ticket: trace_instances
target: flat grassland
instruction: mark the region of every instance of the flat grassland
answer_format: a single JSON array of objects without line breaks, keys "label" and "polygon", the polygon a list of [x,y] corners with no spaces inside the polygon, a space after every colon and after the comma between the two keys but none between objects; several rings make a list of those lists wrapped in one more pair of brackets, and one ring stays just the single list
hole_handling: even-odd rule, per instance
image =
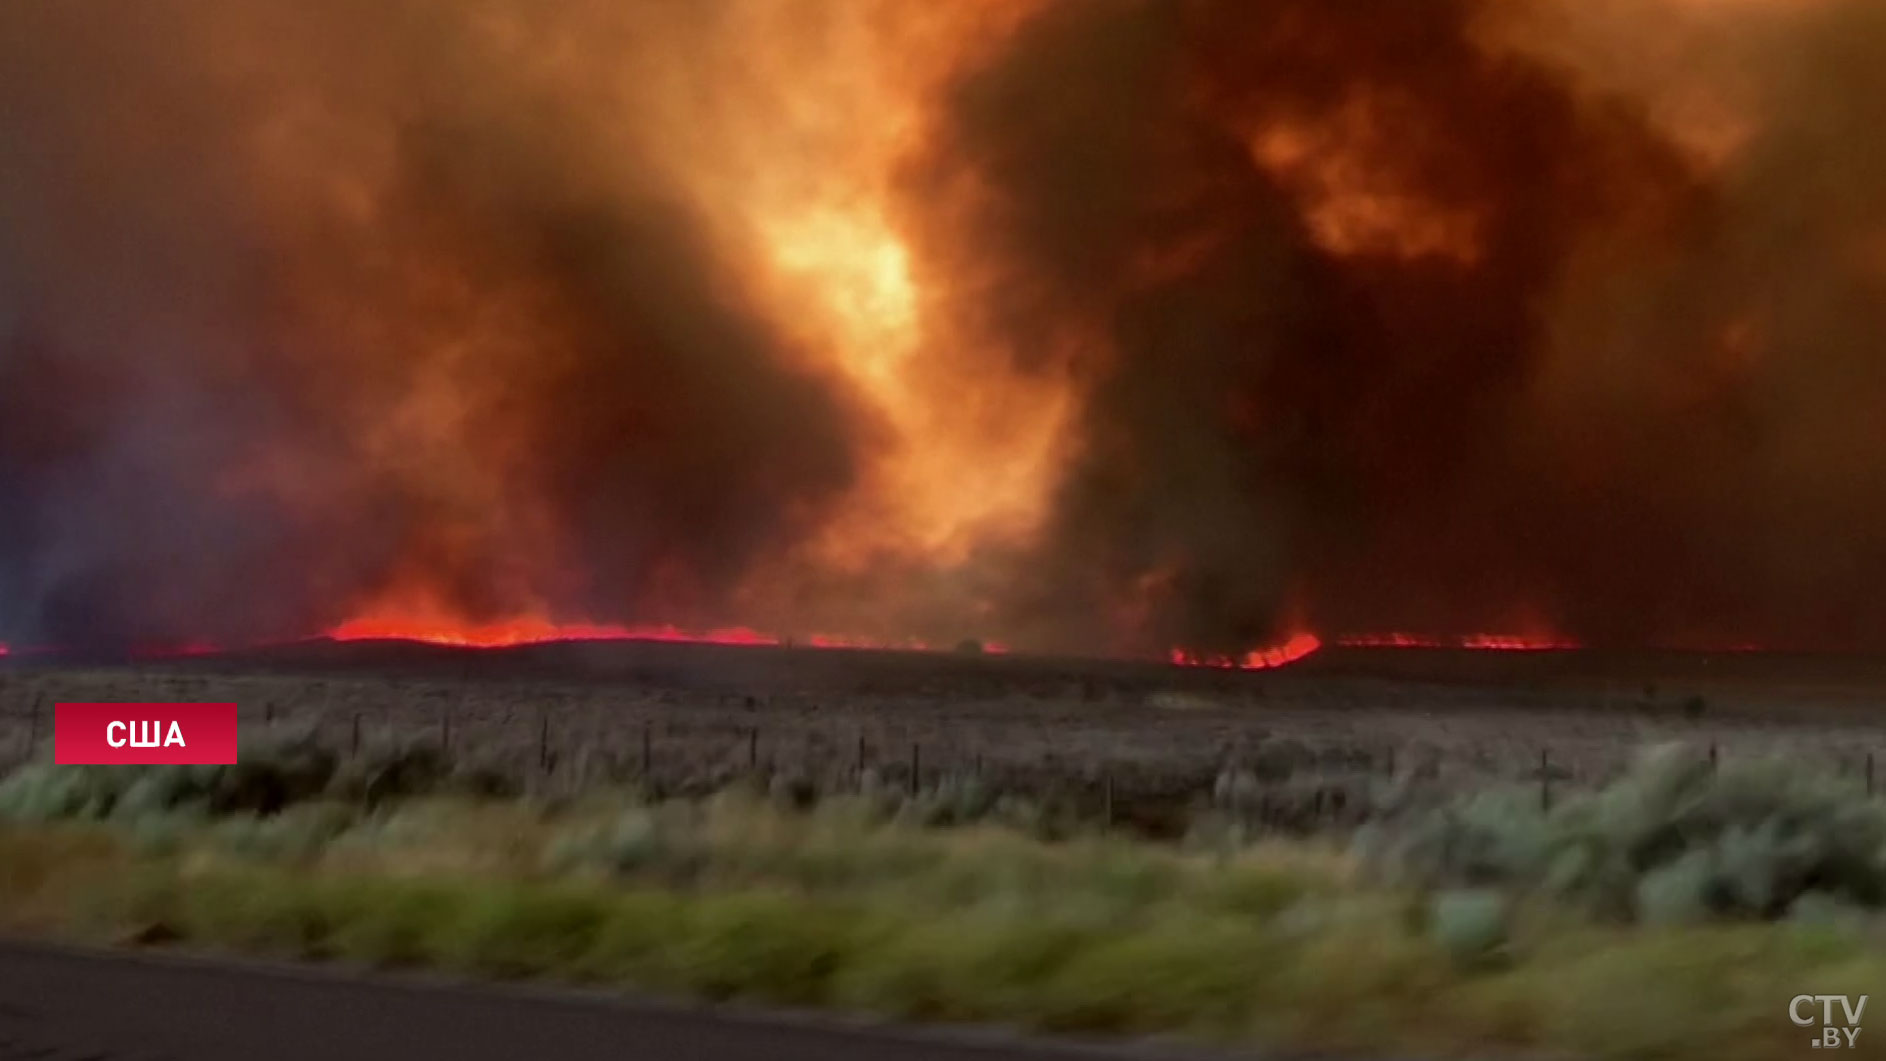
[{"label": "flat grassland", "polygon": [[[387,645],[310,645],[245,656],[123,663],[10,659],[1,669],[0,834],[0,931],[617,985],[703,999],[826,1007],[912,1019],[1428,1056],[1532,1055],[1756,1061],[1798,1054],[1808,1033],[1785,1019],[1794,994],[1863,993],[1886,976],[1886,806],[1875,797],[1886,671],[1860,660],[1427,653],[1331,654],[1290,670],[1255,674],[1085,661],[598,643],[486,653]],[[256,745],[236,768],[53,767],[44,751],[54,702],[234,699]]]}]

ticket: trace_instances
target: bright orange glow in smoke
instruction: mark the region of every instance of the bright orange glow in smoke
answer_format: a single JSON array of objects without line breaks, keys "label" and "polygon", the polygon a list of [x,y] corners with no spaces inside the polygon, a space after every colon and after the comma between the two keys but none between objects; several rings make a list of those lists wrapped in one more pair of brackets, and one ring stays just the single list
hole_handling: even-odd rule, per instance
[{"label": "bright orange glow in smoke", "polygon": [[[1885,570],[1886,466],[1875,423],[1886,381],[1875,365],[1886,255],[1868,54],[1886,34],[1868,0],[1412,0],[1400,3],[823,0],[402,0],[386,5],[153,1],[135,26],[80,18],[62,5],[0,5],[0,58],[23,105],[0,109],[0,134],[26,162],[0,189],[10,266],[0,338],[0,629],[17,657],[45,643],[111,646],[332,635],[485,647],[621,638],[826,647],[951,646],[993,634],[1033,650],[1130,654],[1189,665],[1274,669],[1339,646],[1545,651],[1678,633],[1738,642],[1816,623],[1886,636],[1886,610],[1828,600]],[[1530,599],[1577,638],[1509,610]]]},{"label": "bright orange glow in smoke", "polygon": [[[899,173],[930,140],[936,109],[949,77],[1004,40],[1037,3],[989,0],[920,6],[887,0],[852,4],[740,4],[729,7],[721,32],[742,65],[760,60],[710,100],[691,90],[657,95],[656,106],[689,130],[690,151],[673,162],[740,259],[753,263],[748,281],[775,321],[799,340],[810,360],[847,380],[880,429],[863,481],[810,550],[815,563],[844,570],[888,554],[945,566],[959,562],[978,544],[1026,536],[1040,517],[1062,447],[1071,395],[1058,381],[1021,375],[995,357],[961,355],[991,341],[967,331],[948,276],[936,274],[911,243],[912,208],[898,188]],[[682,83],[699,82],[698,70],[674,74]]]},{"label": "bright orange glow in smoke", "polygon": [[1342,257],[1382,256],[1409,261],[1433,257],[1468,267],[1480,259],[1480,219],[1470,210],[1429,201],[1404,187],[1397,168],[1407,163],[1407,133],[1392,111],[1359,96],[1331,115],[1320,115],[1298,121],[1281,121],[1258,131],[1250,146],[1256,163],[1295,193],[1308,227],[1325,250]]},{"label": "bright orange glow in smoke", "polygon": [[[1026,540],[1042,517],[1068,440],[1067,421],[1076,397],[1061,380],[1015,371],[986,336],[972,334],[953,279],[922,258],[912,239],[913,206],[898,185],[899,173],[928,142],[946,80],[1011,33],[1035,4],[990,0],[924,6],[871,0],[857,4],[741,3],[719,5],[711,20],[713,39],[682,55],[649,47],[639,37],[659,40],[690,20],[642,7],[615,13],[581,4],[559,9],[572,34],[552,50],[522,24],[493,27],[498,46],[552,93],[585,92],[620,102],[624,157],[660,160],[706,224],[741,289],[809,370],[843,382],[869,436],[856,481],[793,555],[755,570],[740,593],[739,619],[775,628],[804,624],[859,629],[831,640],[867,645],[903,635],[836,594],[808,593],[802,579],[869,570],[883,562],[945,572],[981,548]],[[528,278],[503,280],[496,299],[481,278],[444,275],[425,286],[448,305],[420,319],[477,320],[476,334],[415,334],[408,345],[432,350],[396,404],[365,417],[378,464],[410,467],[429,495],[445,497],[463,520],[434,528],[433,550],[458,555],[501,549],[523,585],[555,580],[520,543],[555,540],[554,519],[532,498],[517,467],[528,441],[494,437],[480,423],[494,381],[531,359],[560,326]],[[386,592],[361,604],[344,629],[419,629],[470,644],[541,637],[587,617],[536,615],[491,626],[432,606],[416,624],[402,598],[428,574],[408,568],[393,572]],[[278,167],[291,187],[307,159],[291,152]]]},{"label": "bright orange glow in smoke", "polygon": [[[742,589],[739,619],[777,630],[809,623],[853,632],[802,640],[815,645],[879,647],[894,623],[841,601],[810,617],[802,573],[865,571],[884,559],[922,571],[950,570],[982,549],[1031,539],[1068,461],[1080,388],[1057,374],[1018,371],[998,335],[979,326],[985,294],[972,270],[933,243],[934,230],[966,202],[911,202],[900,177],[931,143],[951,79],[1009,41],[1045,0],[976,0],[930,5],[864,0],[855,4],[731,3],[715,9],[711,45],[672,51],[649,47],[687,20],[573,4],[561,11],[554,47],[522,20],[491,23],[492,45],[552,93],[617,101],[624,158],[658,157],[706,220],[737,283],[812,370],[843,380],[871,434],[857,482],[786,562],[761,566]],[[413,483],[457,515],[429,528],[428,551],[449,556],[501,555],[517,567],[509,581],[531,587],[562,576],[518,543],[555,540],[555,519],[518,483],[517,455],[529,442],[493,436],[481,426],[491,389],[559,330],[530,276],[506,276],[465,276],[424,254],[391,267],[423,277],[431,312],[395,315],[422,323],[396,341],[422,350],[402,392],[360,416],[361,434],[380,466],[409,469]],[[1331,256],[1470,270],[1486,259],[1489,221],[1472,202],[1440,201],[1423,189],[1421,113],[1393,92],[1357,90],[1312,113],[1273,112],[1243,134],[1253,164],[1289,193],[1312,240]],[[1647,99],[1671,131],[1714,165],[1732,157],[1760,125],[1753,101],[1722,98],[1714,75],[1651,85],[1630,78],[1685,67],[1676,51],[1638,55],[1641,2],[1546,3],[1515,14],[1514,48],[1558,54],[1600,83]],[[495,622],[442,606],[423,569],[406,565],[332,633],[338,638],[391,637],[486,647],[566,639],[636,638],[778,645],[785,639],[749,630],[597,625],[540,605]],[[371,227],[380,144],[323,142],[318,115],[288,121],[262,148],[280,187],[360,206],[339,211]],[[1337,645],[1535,650],[1575,647],[1556,636],[1390,634],[1332,639]],[[1325,641],[1305,631],[1230,661],[1173,653],[1174,662],[1265,669],[1310,657]],[[1663,0],[1674,16],[1705,28],[1730,12],[1799,10],[1819,0]],[[1153,278],[1183,276],[1214,243],[1204,230],[1148,259]],[[328,312],[363,350],[383,317],[339,303]],[[307,469],[268,464],[258,474],[277,493],[306,478]],[[308,153],[350,149],[353,166],[335,167]],[[425,326],[433,321],[476,320],[475,331]],[[1680,48],[1682,36],[1653,36],[1655,47]]]}]

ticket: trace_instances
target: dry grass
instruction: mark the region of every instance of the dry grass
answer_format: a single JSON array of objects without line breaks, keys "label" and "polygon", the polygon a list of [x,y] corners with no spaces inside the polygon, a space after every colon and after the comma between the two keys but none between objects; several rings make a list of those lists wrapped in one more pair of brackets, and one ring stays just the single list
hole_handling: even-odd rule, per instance
[{"label": "dry grass", "polygon": [[[381,965],[434,965],[494,976],[611,983],[695,997],[854,1009],[913,1019],[1011,1023],[1046,1030],[1128,1034],[1174,1033],[1206,1040],[1454,1055],[1468,1052],[1562,1050],[1590,1057],[1743,1061],[1799,1055],[1802,1033],[1785,1019],[1786,999],[1805,992],[1863,992],[1886,981],[1886,951],[1863,937],[1785,923],[1653,930],[1606,928],[1545,908],[1521,910],[1496,961],[1467,963],[1437,937],[1417,895],[1369,886],[1347,855],[1319,845],[1274,842],[1231,853],[1188,852],[1095,837],[1049,846],[1004,829],[922,830],[877,821],[861,807],[837,803],[805,816],[733,794],[703,805],[648,808],[598,798],[551,816],[520,806],[427,800],[364,819],[312,849],[204,826],[161,853],[148,853],[134,830],[60,824],[0,830],[0,902],[11,929],[117,939],[157,933],[196,947]],[[291,813],[258,828],[283,835],[308,826],[312,813]]]}]

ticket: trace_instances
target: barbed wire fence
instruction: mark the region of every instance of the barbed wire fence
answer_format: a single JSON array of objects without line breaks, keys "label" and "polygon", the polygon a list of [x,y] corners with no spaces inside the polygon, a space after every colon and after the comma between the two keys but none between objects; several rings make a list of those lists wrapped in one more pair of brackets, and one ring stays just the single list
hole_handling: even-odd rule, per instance
[{"label": "barbed wire fence", "polygon": [[[1624,770],[1640,748],[1671,733],[1640,735],[1630,726],[1573,741],[1515,735],[1496,744],[1338,734],[1321,737],[1284,732],[1261,710],[1236,710],[1182,724],[1148,710],[1134,726],[1129,709],[1110,712],[1105,725],[1083,727],[1078,720],[1018,716],[993,722],[949,724],[908,705],[879,712],[829,709],[815,698],[646,691],[619,699],[592,689],[573,694],[455,682],[326,681],[292,704],[265,697],[237,702],[243,737],[306,734],[345,759],[425,746],[515,784],[520,791],[566,795],[601,786],[634,785],[659,794],[703,794],[743,779],[803,783],[825,793],[877,785],[917,792],[967,777],[1016,794],[1073,793],[1097,804],[1108,821],[1148,799],[1197,805],[1223,802],[1228,784],[1292,807],[1309,805],[1314,821],[1338,821],[1354,810],[1357,787],[1401,781],[1463,791],[1493,785],[1535,784],[1542,808],[1601,785]],[[1706,753],[1711,763],[1778,754],[1819,762],[1869,797],[1879,796],[1879,757],[1874,748],[1845,734],[1815,738],[1815,726],[1799,723],[1800,747],[1788,748],[1769,728],[1749,731],[1694,725],[1675,734]],[[0,769],[51,758],[56,701],[45,689],[0,688]],[[1524,712],[1514,711],[1512,729],[1524,728]]]}]

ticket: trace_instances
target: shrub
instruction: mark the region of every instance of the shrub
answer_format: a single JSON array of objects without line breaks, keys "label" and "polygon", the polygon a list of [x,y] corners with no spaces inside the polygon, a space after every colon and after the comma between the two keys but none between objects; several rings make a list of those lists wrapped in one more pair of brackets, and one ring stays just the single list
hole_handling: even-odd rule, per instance
[{"label": "shrub", "polygon": [[1188,1030],[1220,1035],[1236,1031],[1245,1020],[1261,985],[1289,966],[1276,945],[1253,927],[1235,920],[1188,918],[1098,939],[1073,953],[1041,989],[1036,1023],[1053,1030],[1119,1033],[1153,1033]]},{"label": "shrub", "polygon": [[969,825],[982,821],[994,810],[999,794],[980,778],[973,775],[950,775],[904,804],[899,815],[904,821],[925,827],[945,827]]},{"label": "shrub", "polygon": [[605,896],[593,893],[517,887],[495,887],[481,890],[459,905],[456,917],[437,925],[439,954],[447,963],[472,971],[500,977],[522,977],[568,970],[591,949],[596,932],[608,920],[609,904]]},{"label": "shrub", "polygon": [[98,819],[109,814],[122,791],[132,778],[123,771],[89,766],[30,763],[15,770],[0,782],[0,818],[21,823],[36,823],[67,819]]},{"label": "shrub", "polygon": [[185,809],[206,813],[210,806],[210,796],[223,768],[219,766],[192,766],[167,765],[144,768],[125,788],[113,809],[113,816],[135,821],[150,816],[166,817]]},{"label": "shrub", "polygon": [[332,904],[338,924],[329,940],[335,955],[383,969],[422,965],[431,959],[443,940],[449,939],[462,907],[469,903],[468,889],[446,885],[355,880],[333,889]]},{"label": "shrub", "polygon": [[272,814],[291,804],[322,795],[335,773],[339,761],[335,753],[321,744],[311,731],[284,735],[272,733],[246,743],[238,750],[238,763],[220,768],[215,774],[209,794],[211,812],[221,814],[244,812]]},{"label": "shrub", "polygon": [[689,910],[686,927],[671,952],[674,973],[687,988],[709,999],[748,997],[774,1003],[813,1004],[826,1000],[832,981],[854,953],[853,944],[864,937],[868,927],[844,910],[824,906],[802,897],[755,892],[702,898]]},{"label": "shrub", "polygon": [[595,927],[586,950],[572,967],[572,973],[580,978],[610,981],[628,981],[654,986],[672,986],[676,978],[669,952],[673,946],[677,926],[683,924],[690,902],[685,896],[655,891],[618,894],[601,923]]},{"label": "shrub", "polygon": [[647,869],[655,865],[669,848],[656,812],[648,808],[630,808],[617,815],[613,821],[599,826],[594,825],[565,831],[548,845],[544,860],[552,871],[568,872],[590,868],[625,874]]},{"label": "shrub", "polygon": [[211,836],[216,845],[233,854],[261,861],[306,861],[318,857],[331,842],[347,831],[356,821],[356,813],[346,805],[331,803],[305,803],[289,808],[279,815],[267,817],[232,817],[221,820],[212,827]]},{"label": "shrub", "polygon": [[453,775],[452,764],[446,754],[435,745],[423,743],[383,743],[369,746],[331,777],[331,792],[339,797],[363,802],[370,810],[386,802],[428,795],[439,791]]},{"label": "shrub", "polygon": [[1385,836],[1381,829],[1359,839],[1358,853],[1395,876],[1430,887],[1487,886],[1543,891],[1607,915],[1669,924],[1705,918],[1780,918],[1810,891],[1856,908],[1886,907],[1886,806],[1812,770],[1778,761],[1715,765],[1692,750],[1674,746],[1653,749],[1616,783],[1547,812],[1523,791],[1478,793]]},{"label": "shrub", "polygon": [[335,757],[308,735],[284,737],[271,736],[244,744],[234,765],[91,766],[33,763],[20,767],[0,781],[0,816],[19,821],[88,820],[115,817],[129,821],[148,816],[206,812],[218,815],[277,812],[291,804],[320,795],[335,769]]},{"label": "shrub", "polygon": [[1495,890],[1461,890],[1442,891],[1432,898],[1428,914],[1431,936],[1458,962],[1464,964],[1480,964],[1493,957],[1506,942],[1508,929],[1508,905],[1506,897]]}]

